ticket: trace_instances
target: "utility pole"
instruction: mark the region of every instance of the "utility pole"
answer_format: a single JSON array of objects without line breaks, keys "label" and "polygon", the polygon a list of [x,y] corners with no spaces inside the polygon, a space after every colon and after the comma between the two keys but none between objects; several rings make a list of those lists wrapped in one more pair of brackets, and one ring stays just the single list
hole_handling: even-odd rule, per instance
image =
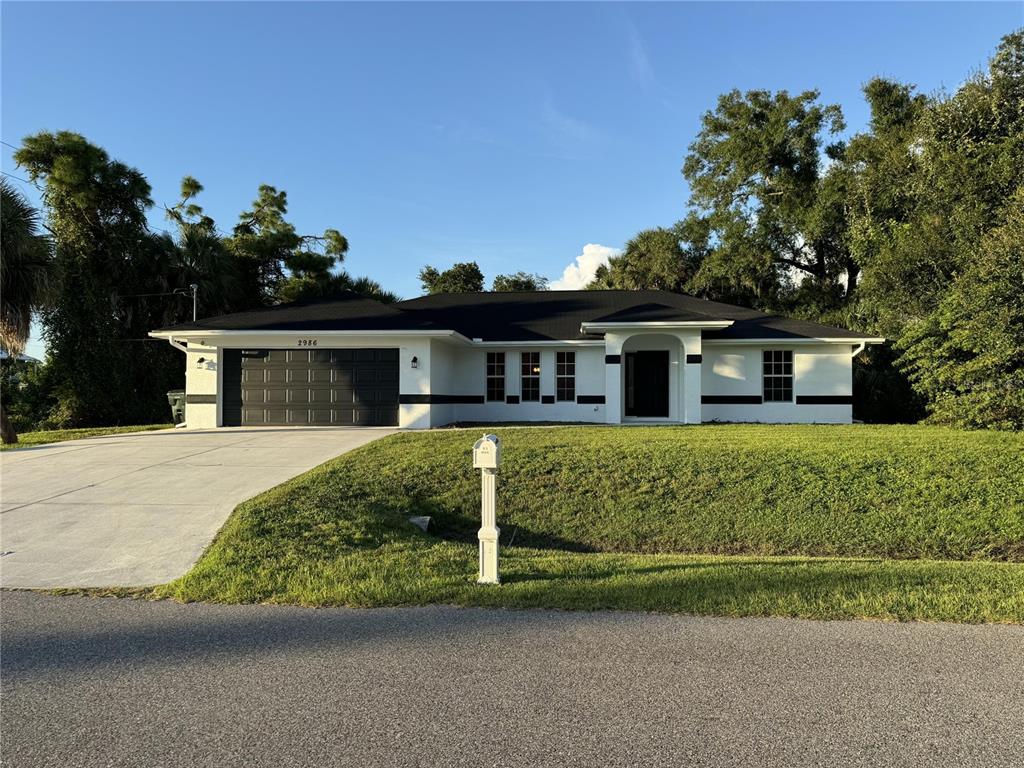
[{"label": "utility pole", "polygon": [[[193,322],[197,321],[197,300],[198,284],[192,283],[189,287],[189,291],[182,289],[176,289],[171,293],[174,295],[187,295],[190,293],[192,299],[193,317]],[[171,295],[169,294],[152,294],[155,295]]]}]

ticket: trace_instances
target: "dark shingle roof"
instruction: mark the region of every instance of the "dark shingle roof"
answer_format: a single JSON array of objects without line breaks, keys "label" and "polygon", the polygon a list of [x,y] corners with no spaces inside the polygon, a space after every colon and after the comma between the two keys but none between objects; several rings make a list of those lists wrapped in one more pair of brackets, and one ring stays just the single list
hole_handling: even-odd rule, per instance
[{"label": "dark shingle roof", "polygon": [[283,304],[271,307],[207,318],[162,329],[167,331],[212,330],[281,330],[285,331],[364,330],[397,330],[436,329],[436,326],[424,325],[425,319],[412,317],[386,304],[352,293],[342,293],[327,299],[307,300]]},{"label": "dark shingle roof", "polygon": [[322,300],[299,302],[259,310],[199,320],[162,330],[171,331],[206,330],[398,330],[453,330],[465,336],[490,341],[538,341],[598,338],[581,332],[582,322],[649,322],[733,320],[729,328],[703,331],[705,339],[790,339],[814,337],[861,339],[864,334],[803,320],[794,319],[664,291],[593,291],[560,291],[436,294],[388,305],[350,294]]},{"label": "dark shingle roof", "polygon": [[439,326],[455,329],[467,337],[498,341],[537,341],[557,339],[571,340],[593,338],[581,332],[582,322],[651,322],[717,320],[733,320],[735,324],[725,329],[703,331],[704,338],[729,339],[752,338],[778,339],[816,337],[863,339],[865,334],[795,319],[665,291],[583,290],[500,293],[434,294],[399,303],[396,307],[428,317]]},{"label": "dark shingle roof", "polygon": [[594,318],[588,322],[603,323],[629,323],[674,321],[676,322],[691,321],[695,322],[712,321],[718,319],[706,314],[686,310],[682,310],[660,303],[650,303],[625,308],[602,317]]}]

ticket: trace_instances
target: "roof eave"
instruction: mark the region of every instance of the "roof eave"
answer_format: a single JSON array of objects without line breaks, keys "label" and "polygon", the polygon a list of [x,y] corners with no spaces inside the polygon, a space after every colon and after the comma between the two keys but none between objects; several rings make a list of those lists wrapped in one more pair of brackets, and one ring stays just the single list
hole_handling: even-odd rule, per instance
[{"label": "roof eave", "polygon": [[290,330],[272,329],[212,329],[190,328],[181,330],[169,329],[159,329],[148,333],[150,337],[162,339],[197,337],[226,338],[257,335],[264,336],[326,336],[340,338],[366,336],[413,336],[425,338],[451,338],[470,343],[470,339],[454,330],[440,329],[404,329],[389,330],[379,329],[357,330],[327,330],[305,329]]},{"label": "roof eave", "polygon": [[773,343],[788,344],[828,343],[833,344],[877,344],[884,343],[887,339],[883,337],[827,337],[823,336],[811,337],[771,337],[719,338],[703,339],[702,345],[761,345]]}]

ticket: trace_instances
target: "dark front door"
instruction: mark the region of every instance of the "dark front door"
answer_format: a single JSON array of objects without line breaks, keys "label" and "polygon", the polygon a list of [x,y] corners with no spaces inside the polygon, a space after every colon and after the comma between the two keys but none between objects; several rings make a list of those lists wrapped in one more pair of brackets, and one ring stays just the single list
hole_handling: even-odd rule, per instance
[{"label": "dark front door", "polygon": [[229,349],[224,351],[224,374],[223,421],[225,426],[256,425],[398,425],[399,366],[397,349],[389,348],[352,349],[289,350],[283,349]]},{"label": "dark front door", "polygon": [[669,351],[639,351],[625,353],[625,375],[626,397],[625,412],[626,416],[645,417],[669,417]]}]

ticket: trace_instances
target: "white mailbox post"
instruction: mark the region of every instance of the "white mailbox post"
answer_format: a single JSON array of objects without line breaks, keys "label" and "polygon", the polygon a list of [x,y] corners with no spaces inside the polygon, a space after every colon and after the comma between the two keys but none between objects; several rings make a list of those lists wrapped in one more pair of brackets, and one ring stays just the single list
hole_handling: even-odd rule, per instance
[{"label": "white mailbox post", "polygon": [[479,546],[479,567],[478,584],[499,584],[498,561],[498,541],[500,530],[496,525],[496,474],[501,462],[501,444],[497,435],[487,434],[475,442],[473,450],[473,467],[481,469],[482,476],[482,525],[478,532]]}]

